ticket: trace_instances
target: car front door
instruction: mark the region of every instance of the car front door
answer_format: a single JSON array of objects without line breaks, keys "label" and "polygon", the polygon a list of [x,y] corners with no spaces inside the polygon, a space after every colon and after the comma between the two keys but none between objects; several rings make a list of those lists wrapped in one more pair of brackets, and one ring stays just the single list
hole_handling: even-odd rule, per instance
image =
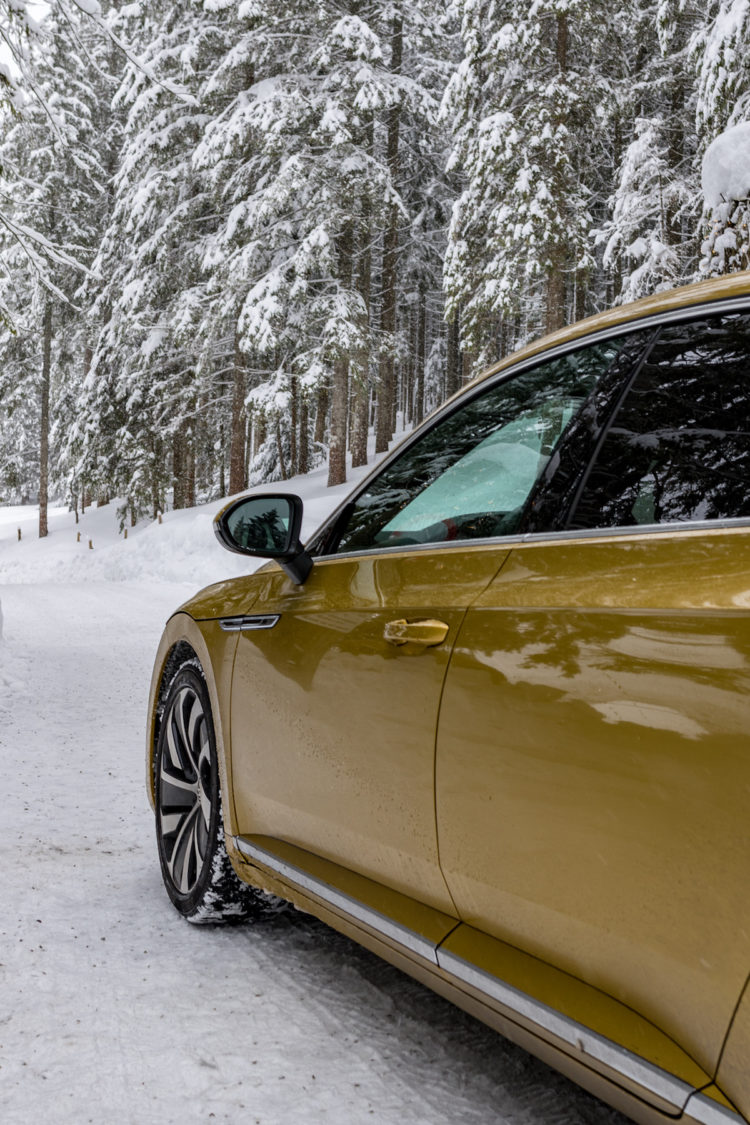
[{"label": "car front door", "polygon": [[600,378],[619,362],[623,341],[613,341],[543,364],[508,382],[480,388],[429,424],[373,478],[311,546],[317,560],[304,586],[295,586],[282,572],[269,572],[252,611],[275,625],[242,632],[236,654],[231,707],[231,759],[236,818],[240,835],[272,837],[319,855],[450,914],[455,912],[440,869],[435,823],[434,776],[437,715],[449,654],[466,611],[502,567],[528,497],[553,454],[557,441]]}]

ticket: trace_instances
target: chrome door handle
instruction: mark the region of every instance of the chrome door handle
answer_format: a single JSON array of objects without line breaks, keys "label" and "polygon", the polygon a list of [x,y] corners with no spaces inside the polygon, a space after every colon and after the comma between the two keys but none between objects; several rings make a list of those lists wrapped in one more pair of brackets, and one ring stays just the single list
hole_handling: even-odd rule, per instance
[{"label": "chrome door handle", "polygon": [[398,646],[409,643],[416,644],[426,647],[438,645],[444,640],[449,630],[449,625],[439,620],[431,619],[424,619],[413,621],[401,619],[387,622],[384,629],[384,638],[388,643]]}]

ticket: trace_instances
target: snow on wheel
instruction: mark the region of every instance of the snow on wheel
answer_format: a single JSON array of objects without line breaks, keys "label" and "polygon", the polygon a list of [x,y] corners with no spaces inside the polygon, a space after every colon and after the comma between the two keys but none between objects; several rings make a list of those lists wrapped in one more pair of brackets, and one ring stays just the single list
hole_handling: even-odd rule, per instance
[{"label": "snow on wheel", "polygon": [[197,661],[190,661],[179,669],[170,684],[157,743],[155,770],[156,835],[162,874],[169,897],[179,912],[193,923],[213,923],[242,920],[261,912],[262,895],[241,881],[234,872],[224,846],[217,758],[210,703],[205,682]]}]

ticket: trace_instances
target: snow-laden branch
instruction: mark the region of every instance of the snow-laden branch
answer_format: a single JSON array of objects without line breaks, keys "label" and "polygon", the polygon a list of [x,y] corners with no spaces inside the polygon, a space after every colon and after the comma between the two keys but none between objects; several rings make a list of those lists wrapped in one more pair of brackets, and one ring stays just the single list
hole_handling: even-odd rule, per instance
[{"label": "snow-laden branch", "polygon": [[[121,52],[127,60],[153,83],[163,89],[188,105],[197,105],[197,99],[182,86],[161,78],[157,75],[152,66],[138,58],[120,36],[119,37],[101,14],[101,7],[98,0],[68,0],[80,11],[91,19],[102,32]],[[65,0],[55,0],[56,6],[64,11]]]}]

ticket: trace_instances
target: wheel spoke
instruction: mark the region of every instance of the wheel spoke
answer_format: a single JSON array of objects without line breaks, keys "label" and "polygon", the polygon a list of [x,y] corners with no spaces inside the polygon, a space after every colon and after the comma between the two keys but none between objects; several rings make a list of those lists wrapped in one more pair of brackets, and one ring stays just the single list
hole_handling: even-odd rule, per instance
[{"label": "wheel spoke", "polygon": [[175,885],[182,894],[188,893],[195,881],[197,872],[190,881],[189,861],[193,846],[194,830],[197,817],[198,805],[196,804],[184,817],[178,832],[171,855],[168,861],[169,872]]},{"label": "wheel spoke", "polygon": [[202,815],[207,833],[210,823],[212,803],[211,787],[212,779],[210,748],[207,729],[204,722],[201,733],[202,737],[198,766],[198,780],[197,795],[201,808]]},{"label": "wheel spoke", "polygon": [[[163,787],[169,787],[186,795],[190,794],[193,801],[197,796],[199,789],[199,783],[187,780],[182,776],[167,773],[162,767],[160,778]],[[162,794],[162,801],[167,804],[174,803],[171,801],[164,802],[164,794]]]},{"label": "wheel spoke", "polygon": [[182,757],[178,743],[179,734],[173,712],[167,717],[166,736],[167,745],[169,752],[169,757],[172,768],[176,771],[182,772],[183,768],[183,764]]},{"label": "wheel spoke", "polygon": [[197,696],[193,696],[190,705],[189,716],[187,722],[187,748],[191,765],[197,775],[199,771],[199,759],[201,751],[201,740],[199,732],[203,729],[203,709]]},{"label": "wheel spoke", "polygon": [[187,695],[191,694],[187,688],[183,688],[175,699],[172,707],[171,714],[175,721],[182,745],[184,745],[187,739],[184,722],[184,703]]}]

